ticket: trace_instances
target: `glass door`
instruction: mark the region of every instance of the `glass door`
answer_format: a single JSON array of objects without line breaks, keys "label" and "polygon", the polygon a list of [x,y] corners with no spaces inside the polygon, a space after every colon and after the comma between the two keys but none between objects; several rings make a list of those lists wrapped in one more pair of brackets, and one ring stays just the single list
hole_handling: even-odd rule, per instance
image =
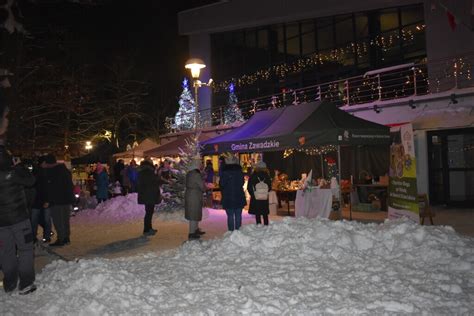
[{"label": "glass door", "polygon": [[447,204],[460,207],[467,206],[472,206],[474,202],[474,128],[466,129],[448,130],[428,132],[429,175],[430,191],[430,196],[432,204]]}]

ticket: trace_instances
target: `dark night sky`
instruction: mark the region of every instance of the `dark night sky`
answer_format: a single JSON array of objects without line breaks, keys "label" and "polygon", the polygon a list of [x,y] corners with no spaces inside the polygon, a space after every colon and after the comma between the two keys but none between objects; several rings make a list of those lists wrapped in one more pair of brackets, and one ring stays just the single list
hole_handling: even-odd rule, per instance
[{"label": "dark night sky", "polygon": [[[181,90],[180,83],[183,76],[187,74],[184,69],[184,64],[188,56],[187,37],[178,36],[177,15],[179,11],[216,1],[203,0],[185,1],[157,1],[147,0],[125,1],[99,0],[97,5],[89,5],[79,4],[68,1],[37,0],[32,4],[25,5],[23,11],[25,25],[38,39],[42,36],[48,37],[51,30],[64,30],[62,37],[74,65],[88,64],[92,68],[110,61],[117,56],[134,56],[137,79],[141,79],[149,81],[151,85],[151,106],[162,103],[171,104],[176,103],[177,109],[177,99]],[[64,51],[54,43],[46,51],[51,58],[59,57]]]}]

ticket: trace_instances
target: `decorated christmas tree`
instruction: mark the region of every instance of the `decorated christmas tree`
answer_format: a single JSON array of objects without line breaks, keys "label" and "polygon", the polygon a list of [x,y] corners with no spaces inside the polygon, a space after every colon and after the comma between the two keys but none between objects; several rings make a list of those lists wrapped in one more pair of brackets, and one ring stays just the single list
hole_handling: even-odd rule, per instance
[{"label": "decorated christmas tree", "polygon": [[188,82],[187,78],[184,78],[182,86],[184,86],[178,102],[179,106],[178,112],[176,113],[173,128],[179,131],[182,130],[186,130],[193,129],[195,124],[195,106],[193,97],[189,89]]},{"label": "decorated christmas tree", "polygon": [[199,144],[199,133],[192,134],[185,140],[186,144],[185,148],[179,148],[180,153],[179,158],[172,160],[173,170],[171,183],[162,185],[164,202],[159,205],[158,210],[166,212],[184,212],[184,204],[185,182],[186,175],[190,162],[194,159],[201,159],[201,147]]},{"label": "decorated christmas tree", "polygon": [[326,164],[327,175],[327,179],[329,180],[333,177],[338,177],[338,171],[337,164],[335,159],[329,156],[324,159]]},{"label": "decorated christmas tree", "polygon": [[235,122],[240,122],[244,121],[244,119],[241,111],[238,106],[238,100],[236,95],[235,94],[234,89],[234,85],[232,82],[229,86],[229,94],[228,105],[225,110],[224,113],[224,124],[231,124]]}]

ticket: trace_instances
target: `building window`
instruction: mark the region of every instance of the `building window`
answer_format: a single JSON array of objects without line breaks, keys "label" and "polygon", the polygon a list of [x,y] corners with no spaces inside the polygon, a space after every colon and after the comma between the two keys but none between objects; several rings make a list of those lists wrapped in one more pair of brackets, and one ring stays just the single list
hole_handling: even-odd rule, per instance
[{"label": "building window", "polygon": [[[264,81],[260,81],[236,87],[239,99],[253,98],[278,92],[283,88],[304,86],[363,73],[370,69],[374,69],[412,61],[416,62],[426,57],[423,4],[353,13],[284,23],[228,32],[212,34],[211,39],[213,77],[217,81],[239,78],[278,65],[288,65],[309,57],[318,56],[321,62],[313,64],[301,71],[282,77],[272,75]],[[227,99],[225,90],[215,94],[214,104],[219,105]]]},{"label": "building window", "polygon": [[316,52],[316,42],[315,25],[315,21],[311,20],[312,21],[306,21],[301,23],[301,37],[302,51],[302,55],[305,56],[312,54]]}]

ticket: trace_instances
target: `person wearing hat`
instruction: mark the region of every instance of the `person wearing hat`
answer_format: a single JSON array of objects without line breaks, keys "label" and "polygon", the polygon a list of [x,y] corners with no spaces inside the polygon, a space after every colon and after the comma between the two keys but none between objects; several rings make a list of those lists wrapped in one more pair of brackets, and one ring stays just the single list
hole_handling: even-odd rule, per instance
[{"label": "person wearing hat", "polygon": [[245,194],[243,189],[244,181],[244,176],[238,158],[232,155],[225,159],[225,165],[223,168],[220,179],[219,184],[222,196],[222,205],[226,212],[227,216],[227,225],[229,231],[237,230],[241,227],[242,217],[242,210],[246,203]]},{"label": "person wearing hat", "polygon": [[200,230],[198,225],[202,218],[202,214],[203,194],[205,191],[205,187],[201,172],[202,164],[201,160],[196,158],[190,161],[188,166],[188,170],[185,181],[185,219],[189,221],[189,233],[188,238],[191,240],[199,239],[204,232]]},{"label": "person wearing hat", "polygon": [[262,216],[263,218],[264,225],[269,225],[268,213],[269,215],[269,202],[268,195],[266,199],[257,199],[255,195],[255,188],[258,183],[264,182],[270,190],[272,185],[269,173],[265,162],[261,161],[256,164],[248,183],[247,189],[251,197],[250,200],[249,210],[249,214],[255,215],[256,219],[256,224],[261,224]]},{"label": "person wearing hat", "polygon": [[[27,207],[27,203],[24,188],[34,185],[35,178],[29,171],[24,168],[14,167],[12,157],[3,145],[3,139],[0,145],[0,205],[3,205],[0,209],[0,266],[4,274],[3,287],[5,292],[13,292],[18,286],[20,295],[28,294],[36,290],[35,281],[33,236],[32,229]],[[0,135],[4,135],[7,131],[8,121],[6,117],[8,113],[8,107],[0,89]]]}]

